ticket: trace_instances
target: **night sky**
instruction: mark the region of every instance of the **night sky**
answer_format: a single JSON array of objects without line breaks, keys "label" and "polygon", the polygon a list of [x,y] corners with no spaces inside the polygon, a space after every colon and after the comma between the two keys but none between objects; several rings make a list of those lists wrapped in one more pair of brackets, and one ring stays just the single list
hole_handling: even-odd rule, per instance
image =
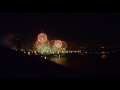
[{"label": "night sky", "polygon": [[63,40],[67,42],[77,42],[86,45],[86,44],[89,45],[89,44],[94,45],[120,45],[119,41],[120,39],[119,33],[120,27],[120,13],[116,12],[1,12],[0,15],[0,27],[1,35],[5,33],[6,34],[13,34],[13,39],[17,34],[21,41],[36,41],[37,37],[38,34],[42,31],[48,35],[49,40],[55,39],[59,39]]}]

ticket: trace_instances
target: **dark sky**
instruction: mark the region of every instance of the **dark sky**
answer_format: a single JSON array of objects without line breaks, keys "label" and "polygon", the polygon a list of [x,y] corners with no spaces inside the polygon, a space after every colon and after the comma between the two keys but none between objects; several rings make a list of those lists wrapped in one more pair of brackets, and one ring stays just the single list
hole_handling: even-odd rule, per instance
[{"label": "dark sky", "polygon": [[43,30],[48,36],[49,40],[56,39],[54,38],[64,40],[67,42],[78,42],[82,44],[90,44],[99,45],[97,44],[105,45],[109,45],[113,44],[118,45],[120,37],[119,38],[120,22],[120,13],[118,12],[1,12],[0,15],[0,29],[1,33],[5,33],[18,34],[23,41],[34,41],[37,39],[37,35]]}]

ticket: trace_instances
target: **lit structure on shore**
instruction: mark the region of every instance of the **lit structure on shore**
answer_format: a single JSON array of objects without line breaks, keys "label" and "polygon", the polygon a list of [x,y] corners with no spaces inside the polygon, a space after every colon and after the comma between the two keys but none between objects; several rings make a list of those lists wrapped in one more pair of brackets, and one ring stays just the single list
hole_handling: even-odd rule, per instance
[{"label": "lit structure on shore", "polygon": [[44,33],[40,33],[37,38],[37,40],[34,45],[34,50],[41,54],[57,54],[64,53],[65,52],[67,47],[67,43],[65,41],[57,40],[52,40],[49,42],[48,38],[47,40],[47,35]]}]

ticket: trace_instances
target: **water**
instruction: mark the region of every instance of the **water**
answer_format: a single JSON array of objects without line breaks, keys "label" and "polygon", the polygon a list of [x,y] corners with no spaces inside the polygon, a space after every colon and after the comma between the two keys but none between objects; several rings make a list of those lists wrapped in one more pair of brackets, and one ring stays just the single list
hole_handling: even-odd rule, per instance
[{"label": "water", "polygon": [[102,58],[97,58],[92,56],[92,58],[86,56],[76,55],[70,55],[66,56],[60,56],[62,57],[56,56],[57,57],[53,56],[49,57],[49,60],[54,61],[55,61],[55,63],[62,65],[68,68],[81,73],[96,72],[101,70],[107,67],[109,67],[108,64],[109,66],[111,62],[105,58],[100,57]]},{"label": "water", "polygon": [[99,56],[93,55],[89,55],[91,56],[87,55],[72,54],[68,54],[64,56],[46,56],[49,60],[54,61],[56,63],[68,68],[78,72],[85,76],[90,77],[120,77],[120,73],[117,71],[120,71],[120,59],[118,57],[120,56],[118,55],[119,56],[115,55],[116,56],[112,55],[110,57],[110,55],[106,58],[102,58],[102,55],[97,55]]},{"label": "water", "polygon": [[55,56],[48,58],[52,61],[55,61],[55,63],[62,65],[73,70],[77,71],[78,72],[82,72],[83,68],[84,60],[83,60],[78,57],[74,59],[73,58],[69,59],[71,58],[66,56],[62,57],[57,56],[59,57],[53,57]]}]

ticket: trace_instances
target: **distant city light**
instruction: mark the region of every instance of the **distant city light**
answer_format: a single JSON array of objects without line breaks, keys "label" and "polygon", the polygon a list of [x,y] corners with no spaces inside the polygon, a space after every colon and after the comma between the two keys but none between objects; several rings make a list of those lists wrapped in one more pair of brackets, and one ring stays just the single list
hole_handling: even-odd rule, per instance
[{"label": "distant city light", "polygon": [[46,56],[43,58],[46,59]]},{"label": "distant city light", "polygon": [[60,59],[60,54],[59,57]]},{"label": "distant city light", "polygon": [[77,51],[74,52],[77,53]]},{"label": "distant city light", "polygon": [[107,58],[109,56],[103,55],[102,54],[102,58]]},{"label": "distant city light", "polygon": [[21,51],[24,51],[22,48]]},{"label": "distant city light", "polygon": [[104,50],[103,52],[100,53],[105,54]]},{"label": "distant city light", "polygon": [[30,55],[30,52],[28,52],[28,55]]}]

